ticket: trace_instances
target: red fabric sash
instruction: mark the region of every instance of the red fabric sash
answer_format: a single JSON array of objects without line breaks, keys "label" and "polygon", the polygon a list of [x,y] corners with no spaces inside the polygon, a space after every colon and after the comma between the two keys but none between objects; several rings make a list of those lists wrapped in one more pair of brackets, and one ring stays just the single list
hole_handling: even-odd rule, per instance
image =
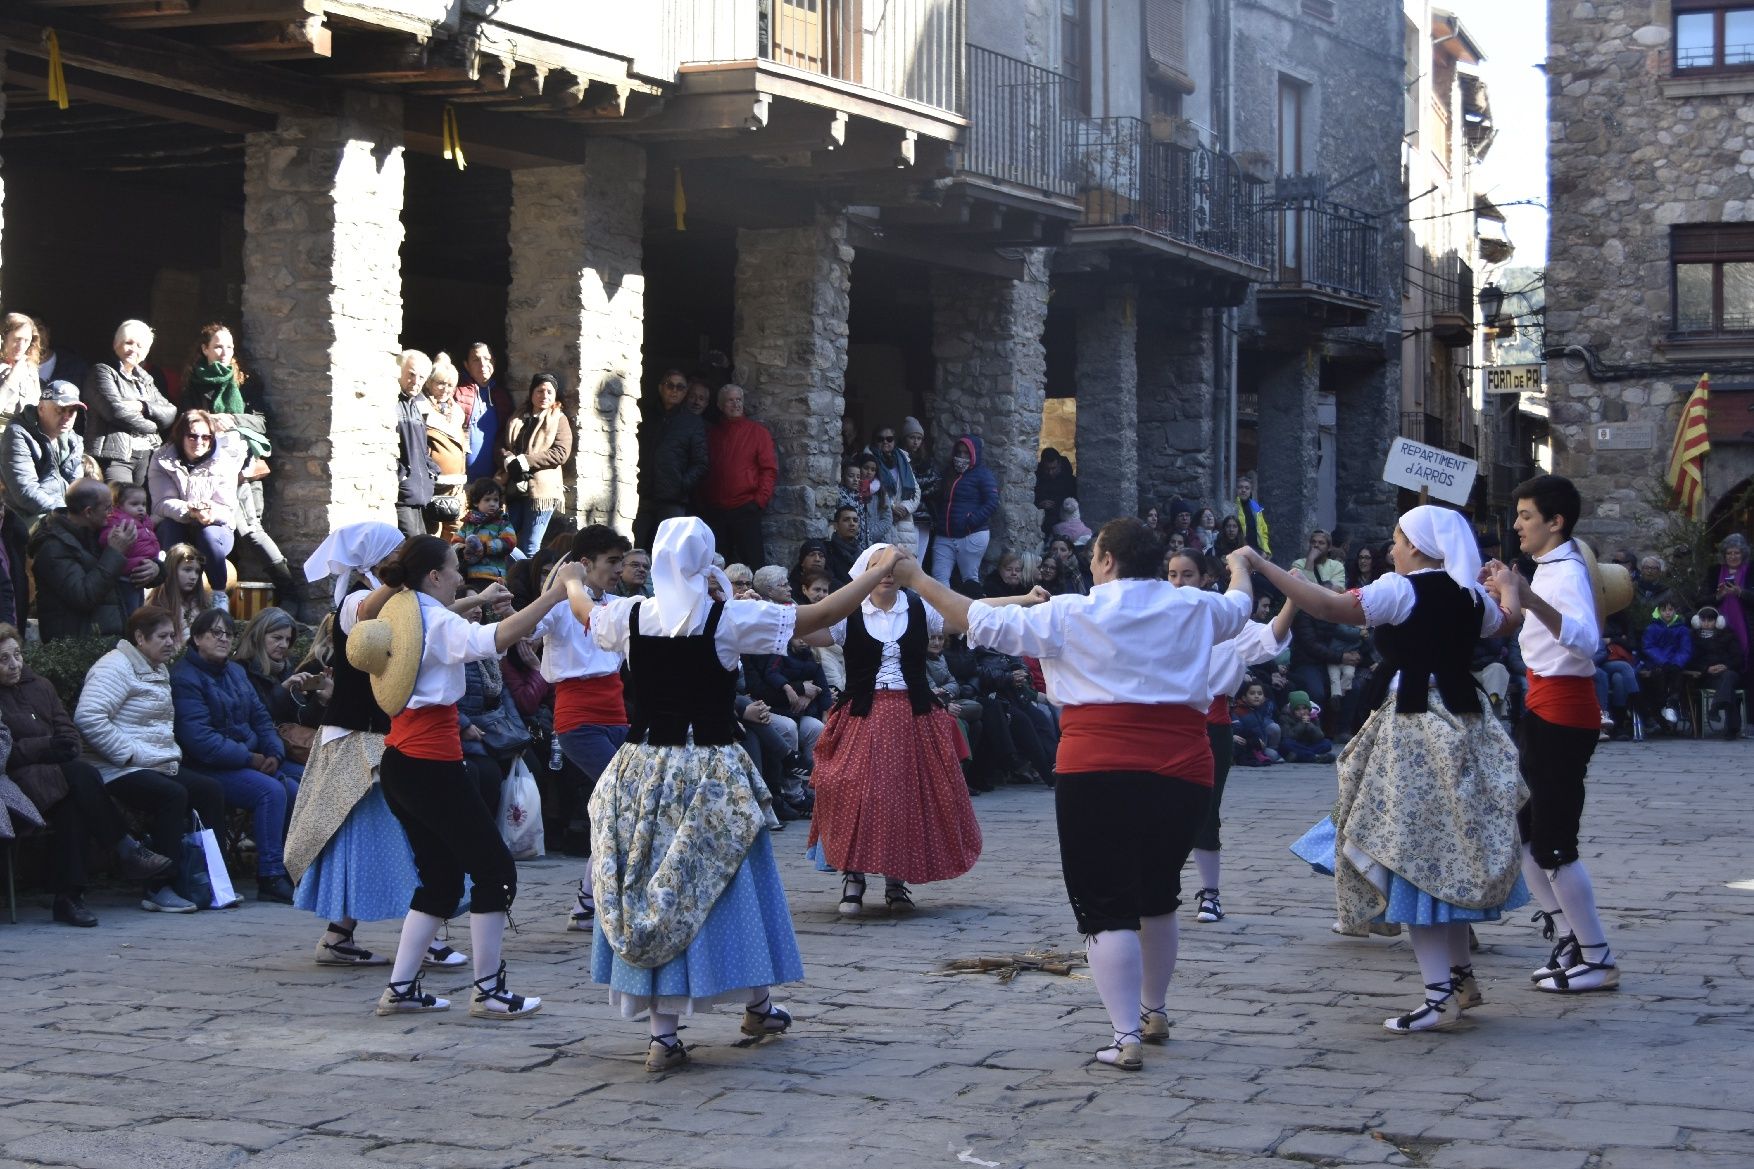
[{"label": "red fabric sash", "polygon": [[1208,725],[1219,726],[1230,726],[1232,722],[1230,711],[1230,700],[1228,696],[1219,695],[1214,697],[1213,702],[1206,712],[1205,719]]},{"label": "red fabric sash", "polygon": [[1062,776],[1084,772],[1139,771],[1177,778],[1205,786],[1214,784],[1214,762],[1206,729],[1206,714],[1188,707],[1171,704],[1104,704],[1065,707],[1062,712],[1061,735],[1055,771]]},{"label": "red fabric sash", "polygon": [[395,748],[405,756],[433,761],[460,761],[463,757],[456,704],[415,709],[406,709],[391,720],[391,729],[385,740],[386,746]]},{"label": "red fabric sash", "polygon": [[628,726],[622,679],[618,672],[590,678],[565,678],[555,685],[554,725],[557,733],[566,733],[585,725],[612,726]]},{"label": "red fabric sash", "polygon": [[1529,671],[1528,676],[1528,690],[1526,709],[1551,724],[1579,729],[1595,730],[1601,726],[1601,711],[1592,677],[1572,676],[1541,676]]}]

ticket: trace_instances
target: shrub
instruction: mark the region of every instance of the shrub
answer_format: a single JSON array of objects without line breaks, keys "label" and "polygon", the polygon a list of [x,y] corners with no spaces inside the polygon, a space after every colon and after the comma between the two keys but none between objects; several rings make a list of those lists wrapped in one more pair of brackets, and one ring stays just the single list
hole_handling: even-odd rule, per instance
[{"label": "shrub", "polygon": [[114,636],[91,635],[82,637],[57,639],[47,644],[33,644],[25,646],[25,661],[32,671],[49,680],[69,713],[75,709],[85,677],[97,660],[115,647],[119,639]]}]

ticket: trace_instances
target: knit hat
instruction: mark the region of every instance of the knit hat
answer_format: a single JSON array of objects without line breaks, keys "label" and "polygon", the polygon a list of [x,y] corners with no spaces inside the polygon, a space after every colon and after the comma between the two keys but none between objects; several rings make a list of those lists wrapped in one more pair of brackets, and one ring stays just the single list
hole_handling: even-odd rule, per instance
[{"label": "knit hat", "polygon": [[924,436],[925,432],[920,422],[912,417],[905,417],[900,427],[900,433],[903,438],[915,435]]},{"label": "knit hat", "polygon": [[1310,697],[1307,691],[1298,690],[1290,692],[1287,703],[1290,708],[1306,707],[1313,706]]}]

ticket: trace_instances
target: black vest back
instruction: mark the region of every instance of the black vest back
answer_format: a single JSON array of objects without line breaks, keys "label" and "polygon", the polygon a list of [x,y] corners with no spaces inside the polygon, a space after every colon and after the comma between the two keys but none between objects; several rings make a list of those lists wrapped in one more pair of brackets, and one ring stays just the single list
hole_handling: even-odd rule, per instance
[{"label": "black vest back", "polygon": [[628,741],[659,746],[686,746],[690,729],[696,746],[723,746],[740,742],[741,736],[735,711],[736,671],[727,671],[716,655],[716,630],[723,612],[723,602],[714,603],[702,633],[683,637],[650,636],[640,633],[640,609],[643,602],[634,603],[630,616],[628,666],[633,679],[635,699]]},{"label": "black vest back", "polygon": [[[848,705],[853,715],[863,717],[871,713],[884,645],[867,631],[860,609],[848,618],[844,649],[847,678],[846,689],[838,705]],[[937,703],[925,668],[928,636],[924,603],[912,593],[907,595],[908,624],[899,641],[901,670],[915,715],[927,713]]]},{"label": "black vest back", "polygon": [[1402,675],[1395,704],[1398,713],[1422,713],[1429,710],[1427,679],[1433,676],[1445,706],[1454,714],[1476,714],[1482,711],[1478,688],[1469,669],[1481,626],[1484,602],[1475,591],[1463,588],[1443,572],[1425,572],[1408,577],[1416,598],[1411,615],[1400,624],[1375,627],[1372,637],[1383,660],[1374,673],[1370,693],[1370,709],[1380,706],[1397,671]]},{"label": "black vest back", "polygon": [[333,627],[333,652],[329,663],[332,669],[333,690],[322,721],[326,725],[357,731],[388,734],[391,728],[391,719],[377,704],[367,674],[352,665],[347,656],[347,635],[341,628],[337,611]]}]

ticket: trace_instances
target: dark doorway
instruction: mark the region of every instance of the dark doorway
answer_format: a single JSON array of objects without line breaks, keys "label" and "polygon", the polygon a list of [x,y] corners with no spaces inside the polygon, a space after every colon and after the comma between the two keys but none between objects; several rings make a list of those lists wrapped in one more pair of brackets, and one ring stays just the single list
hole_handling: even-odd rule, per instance
[{"label": "dark doorway", "polygon": [[502,384],[517,385],[518,374],[506,368],[505,326],[510,278],[510,243],[511,173],[498,168],[474,163],[465,171],[440,158],[409,153],[405,154],[404,239],[401,251],[403,306],[402,345],[432,354],[445,350],[460,370],[470,344],[485,341],[498,359]]}]

